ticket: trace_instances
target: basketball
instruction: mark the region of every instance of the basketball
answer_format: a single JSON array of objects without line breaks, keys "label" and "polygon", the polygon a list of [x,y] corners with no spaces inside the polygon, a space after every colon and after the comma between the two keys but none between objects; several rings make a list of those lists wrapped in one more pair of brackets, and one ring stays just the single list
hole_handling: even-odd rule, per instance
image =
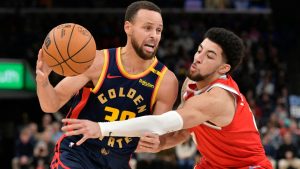
[{"label": "basketball", "polygon": [[74,23],[65,23],[55,27],[50,31],[46,37],[42,46],[43,59],[47,64],[54,72],[63,76],[75,76],[84,72],[91,66],[94,60],[96,53],[96,46],[94,38],[88,30],[82,26]]}]

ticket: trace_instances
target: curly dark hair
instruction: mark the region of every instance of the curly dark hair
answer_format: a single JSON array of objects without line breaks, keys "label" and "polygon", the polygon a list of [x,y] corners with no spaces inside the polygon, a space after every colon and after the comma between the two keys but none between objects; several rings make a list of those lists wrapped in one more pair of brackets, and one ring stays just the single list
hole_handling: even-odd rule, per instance
[{"label": "curly dark hair", "polygon": [[137,1],[132,3],[127,7],[125,15],[125,21],[133,21],[134,18],[137,13],[140,9],[144,9],[148,10],[155,11],[161,14],[161,10],[158,6],[151,2],[147,1]]},{"label": "curly dark hair", "polygon": [[222,28],[211,28],[205,33],[204,38],[207,38],[215,43],[216,43],[222,48],[223,52],[222,54],[224,59],[226,63],[228,63],[231,67],[230,71],[228,72],[229,74],[233,72],[241,63],[243,59],[244,55],[244,45],[242,39],[240,38],[234,33],[226,29]]}]

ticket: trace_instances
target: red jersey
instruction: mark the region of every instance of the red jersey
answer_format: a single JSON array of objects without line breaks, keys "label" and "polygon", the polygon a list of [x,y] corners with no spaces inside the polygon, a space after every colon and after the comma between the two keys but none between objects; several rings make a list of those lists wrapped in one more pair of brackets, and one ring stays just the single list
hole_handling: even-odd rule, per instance
[{"label": "red jersey", "polygon": [[235,114],[231,123],[224,127],[218,127],[209,122],[206,122],[190,129],[190,132],[194,133],[194,140],[196,141],[198,150],[200,151],[203,157],[200,162],[195,168],[198,169],[222,169],[226,168],[253,169],[262,168],[271,169],[272,167],[265,154],[265,152],[261,143],[260,136],[255,121],[254,117],[244,96],[240,92],[238,87],[234,80],[228,75],[224,75],[209,85],[204,89],[195,91],[195,84],[190,84],[189,86],[194,92],[189,91],[184,94],[184,98],[187,99],[194,95],[204,93],[202,92],[207,92],[214,87],[219,87],[231,93],[235,96],[236,106]]}]

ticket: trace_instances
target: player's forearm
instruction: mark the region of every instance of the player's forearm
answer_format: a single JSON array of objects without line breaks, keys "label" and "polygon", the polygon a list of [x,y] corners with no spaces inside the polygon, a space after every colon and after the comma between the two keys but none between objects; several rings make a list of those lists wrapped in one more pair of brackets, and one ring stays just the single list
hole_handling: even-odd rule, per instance
[{"label": "player's forearm", "polygon": [[52,85],[51,85],[49,81],[45,81],[47,82],[41,83],[43,84],[37,83],[37,93],[39,101],[41,108],[44,112],[51,113],[57,112],[59,108],[59,104],[56,92]]},{"label": "player's forearm", "polygon": [[190,137],[190,133],[186,130],[185,129],[175,132],[166,134],[162,136],[160,136],[160,143],[161,141],[159,148],[161,150],[169,149],[174,147],[179,144],[184,142]]},{"label": "player's forearm", "polygon": [[156,133],[155,134],[161,135],[182,129],[183,125],[183,122],[181,117],[177,112],[173,111],[170,111],[160,115],[155,115],[145,116],[137,118],[135,118],[123,121],[107,122],[101,122],[99,123],[102,137],[103,136],[119,136],[136,137],[140,137],[144,135],[146,132]]}]

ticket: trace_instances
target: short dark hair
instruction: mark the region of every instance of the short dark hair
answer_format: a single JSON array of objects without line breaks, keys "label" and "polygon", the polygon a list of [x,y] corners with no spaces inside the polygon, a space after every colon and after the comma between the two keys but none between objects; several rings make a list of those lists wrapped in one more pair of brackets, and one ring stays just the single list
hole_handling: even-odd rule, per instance
[{"label": "short dark hair", "polygon": [[140,9],[144,9],[148,10],[155,11],[161,14],[161,10],[158,6],[151,2],[147,1],[137,1],[132,3],[127,7],[125,15],[125,21],[133,21],[134,18],[137,13]]},{"label": "short dark hair", "polygon": [[243,59],[244,55],[244,45],[242,39],[240,38],[234,33],[226,29],[222,28],[211,28],[205,33],[204,38],[207,38],[215,43],[216,43],[222,48],[223,52],[223,59],[224,57],[226,63],[228,63],[231,67],[230,71],[228,72],[229,74],[233,72],[241,63]]}]

